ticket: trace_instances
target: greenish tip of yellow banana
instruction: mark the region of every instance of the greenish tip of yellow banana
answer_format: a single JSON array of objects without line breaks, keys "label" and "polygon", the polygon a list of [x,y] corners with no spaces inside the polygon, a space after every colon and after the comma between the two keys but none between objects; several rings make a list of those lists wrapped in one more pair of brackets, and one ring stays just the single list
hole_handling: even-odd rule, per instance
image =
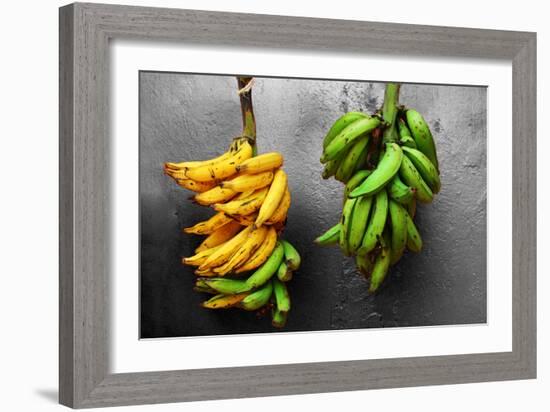
[{"label": "greenish tip of yellow banana", "polygon": [[400,85],[387,84],[384,103],[378,112],[372,115],[359,112],[348,112],[335,121],[324,138],[321,162],[325,164],[322,176],[325,180],[332,176],[344,184],[344,200],[340,221],[315,239],[315,243],[320,246],[338,245],[345,256],[355,256],[358,271],[370,281],[369,293],[375,293],[384,282],[391,266],[397,263],[407,250],[417,253],[421,251],[423,244],[420,233],[414,222],[417,202],[430,203],[441,188],[440,171],[435,142],[428,124],[419,112],[399,105]]}]

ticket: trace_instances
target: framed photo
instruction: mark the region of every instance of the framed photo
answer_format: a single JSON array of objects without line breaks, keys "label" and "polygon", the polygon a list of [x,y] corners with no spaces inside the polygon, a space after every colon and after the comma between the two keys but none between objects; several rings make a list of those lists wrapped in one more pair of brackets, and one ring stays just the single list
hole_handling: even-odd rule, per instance
[{"label": "framed photo", "polygon": [[76,3],[60,8],[60,403],[77,408],[535,378],[536,372],[536,35],[531,33]]}]

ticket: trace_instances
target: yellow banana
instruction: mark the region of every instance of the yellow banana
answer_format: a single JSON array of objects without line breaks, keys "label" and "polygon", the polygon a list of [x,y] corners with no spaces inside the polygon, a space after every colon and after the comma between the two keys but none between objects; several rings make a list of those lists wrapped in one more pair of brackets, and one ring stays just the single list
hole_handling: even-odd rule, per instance
[{"label": "yellow banana", "polygon": [[200,193],[207,191],[215,187],[215,182],[198,182],[188,179],[176,179],[176,183],[181,187],[195,192]]},{"label": "yellow banana", "polygon": [[244,226],[248,226],[253,225],[256,219],[257,215],[257,213],[251,213],[253,214],[245,215],[232,215],[231,217],[241,225]]},{"label": "yellow banana", "polygon": [[222,203],[227,201],[233,198],[237,193],[229,189],[224,189],[219,186],[215,186],[215,187],[205,192],[200,193],[194,196],[194,201],[199,204],[204,205],[209,205],[217,203]]},{"label": "yellow banana", "polygon": [[280,153],[276,152],[270,152],[257,156],[253,157],[245,161],[238,166],[237,165],[237,170],[243,173],[254,174],[263,172],[275,169],[280,167],[283,163],[283,157]]},{"label": "yellow banana", "polygon": [[240,273],[248,271],[255,269],[264,263],[271,254],[277,242],[277,232],[274,227],[270,227],[267,229],[267,233],[263,242],[256,250],[252,255],[242,266],[238,267],[235,272]]},{"label": "yellow banana", "polygon": [[214,209],[219,212],[223,212],[229,215],[249,215],[257,210],[261,207],[264,202],[268,193],[269,188],[263,188],[253,193],[250,197],[245,198],[232,201],[225,203],[217,203],[213,205]]},{"label": "yellow banana", "polygon": [[[172,162],[165,162],[164,167],[165,171],[176,171],[183,170],[188,168],[195,167],[199,166],[203,164],[203,161],[189,161],[185,162],[180,162],[176,163]],[[227,155],[226,151],[223,156]]]},{"label": "yellow banana", "polygon": [[191,161],[175,163],[171,162],[165,162],[165,170],[176,170],[187,169],[200,166],[210,165],[228,158],[237,150],[240,145],[241,140],[237,139],[233,141],[228,150],[221,155],[214,158],[209,159],[201,161]]},{"label": "yellow banana", "polygon": [[246,240],[253,228],[253,226],[249,226],[240,232],[235,236],[221,245],[217,246],[218,249],[213,253],[207,257],[207,258],[199,267],[200,270],[217,267],[225,263],[241,245]]},{"label": "yellow banana", "polygon": [[253,230],[245,241],[224,265],[218,267],[212,270],[222,276],[233,271],[237,267],[247,261],[254,252],[263,242],[266,236],[268,230],[264,227],[261,227]]},{"label": "yellow banana", "polygon": [[221,246],[217,246],[215,247],[210,249],[204,250],[190,257],[186,257],[182,258],[182,263],[193,266],[199,266],[205,262],[212,254]]},{"label": "yellow banana", "polygon": [[211,277],[218,276],[217,272],[216,274],[212,269],[205,269],[203,270],[197,269],[193,272],[198,276],[205,277]]},{"label": "yellow banana", "polygon": [[255,224],[260,227],[265,222],[271,217],[281,202],[287,188],[287,175],[282,169],[278,169],[274,177],[266,197],[261,206]]},{"label": "yellow banana", "polygon": [[212,217],[205,221],[200,222],[191,227],[185,228],[184,232],[189,234],[206,235],[213,233],[217,229],[231,221],[232,219],[223,213],[219,212],[212,216]]},{"label": "yellow banana", "polygon": [[291,202],[291,195],[289,190],[287,186],[287,188],[284,195],[279,205],[275,211],[271,216],[265,223],[269,225],[282,222],[286,220],[288,212]]},{"label": "yellow banana", "polygon": [[206,182],[226,179],[227,178],[237,173],[237,166],[246,160],[252,157],[253,153],[253,148],[248,141],[244,141],[236,151],[227,158],[213,164],[194,167],[186,170],[186,174],[187,178],[197,181]]},{"label": "yellow banana", "polygon": [[272,182],[274,174],[272,171],[265,172],[249,175],[251,174],[246,174],[240,175],[235,178],[231,180],[222,182],[220,185],[223,188],[229,189],[238,192],[245,192],[251,190],[257,190],[264,187],[268,186]]},{"label": "yellow banana", "polygon": [[204,308],[213,309],[223,309],[232,307],[241,302],[245,297],[249,295],[248,291],[247,293],[236,294],[232,295],[227,295],[219,294],[206,301],[201,304]]},{"label": "yellow banana", "polygon": [[238,222],[232,220],[212,233],[195,249],[195,254],[200,252],[211,248],[219,245],[232,238],[235,234],[243,228]]}]

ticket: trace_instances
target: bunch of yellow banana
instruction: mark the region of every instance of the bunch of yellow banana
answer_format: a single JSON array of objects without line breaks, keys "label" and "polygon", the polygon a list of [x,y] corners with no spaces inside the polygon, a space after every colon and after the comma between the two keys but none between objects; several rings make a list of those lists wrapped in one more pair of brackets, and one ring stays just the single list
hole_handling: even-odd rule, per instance
[{"label": "bunch of yellow banana", "polygon": [[343,209],[340,221],[315,240],[318,245],[338,244],[346,256],[356,256],[357,269],[370,279],[369,292],[374,293],[383,282],[391,265],[399,261],[406,249],[419,253],[422,247],[422,239],[414,221],[417,200],[422,203],[430,203],[441,188],[438,162],[434,139],[428,125],[422,116],[414,110],[398,106],[399,85],[387,84],[382,114],[369,115],[357,112],[346,113],[335,122],[325,137],[321,162],[326,164],[322,177],[327,178],[333,175],[345,184]]},{"label": "bunch of yellow banana", "polygon": [[216,158],[197,162],[165,163],[165,174],[171,177],[182,187],[196,192],[193,198],[196,203],[213,208],[217,212],[207,220],[184,229],[186,233],[206,236],[196,249],[194,256],[182,258],[184,264],[196,267],[195,274],[199,276],[194,287],[198,291],[216,295],[203,303],[203,307],[211,309],[237,307],[247,310],[272,309],[272,324],[276,327],[284,327],[290,307],[290,299],[285,283],[292,278],[292,273],[300,266],[300,255],[288,241],[277,239],[284,228],[291,201],[286,174],[282,168],[283,157],[280,153],[274,152],[254,156],[254,149],[248,138],[235,138],[227,152]]}]

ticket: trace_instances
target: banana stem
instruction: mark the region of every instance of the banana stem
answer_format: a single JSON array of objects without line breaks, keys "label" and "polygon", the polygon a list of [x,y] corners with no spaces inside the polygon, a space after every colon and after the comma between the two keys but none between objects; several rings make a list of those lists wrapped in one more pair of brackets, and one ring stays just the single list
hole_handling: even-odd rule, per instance
[{"label": "banana stem", "polygon": [[243,127],[242,135],[250,139],[254,147],[256,146],[256,126],[252,103],[252,77],[237,77],[239,93],[241,108]]},{"label": "banana stem", "polygon": [[398,141],[398,137],[396,127],[396,120],[398,109],[399,100],[400,84],[396,83],[388,83],[385,88],[384,101],[382,111],[383,120],[390,125],[384,130],[383,139],[384,142],[394,142]]}]

